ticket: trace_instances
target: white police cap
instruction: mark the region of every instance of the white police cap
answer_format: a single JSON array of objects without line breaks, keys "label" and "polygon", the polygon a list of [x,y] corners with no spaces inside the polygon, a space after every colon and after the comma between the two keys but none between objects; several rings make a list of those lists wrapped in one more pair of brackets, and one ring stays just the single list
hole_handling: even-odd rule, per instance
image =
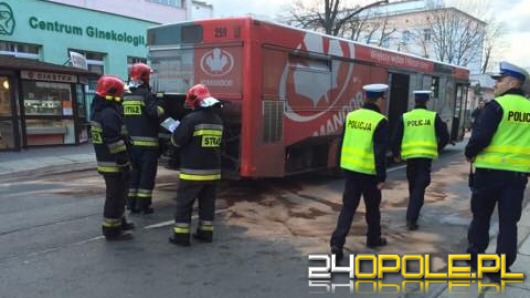
[{"label": "white police cap", "polygon": [[384,94],[388,89],[388,85],[384,84],[371,84],[363,86],[363,90],[366,92],[366,96],[369,98],[375,98],[379,97],[384,96]]},{"label": "white police cap", "polygon": [[529,77],[529,73],[524,69],[511,63],[504,61],[500,63],[500,72],[497,74],[492,75],[492,78],[497,79],[504,76],[510,76],[515,78],[521,81],[525,81]]},{"label": "white police cap", "polygon": [[415,99],[429,99],[429,98],[432,93],[432,91],[428,90],[415,90],[417,91],[413,91],[413,96],[414,94]]}]

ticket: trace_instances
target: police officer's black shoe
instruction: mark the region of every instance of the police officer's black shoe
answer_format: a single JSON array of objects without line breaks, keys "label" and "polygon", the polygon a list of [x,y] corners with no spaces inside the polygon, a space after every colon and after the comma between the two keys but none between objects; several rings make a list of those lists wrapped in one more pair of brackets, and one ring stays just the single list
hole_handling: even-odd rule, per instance
[{"label": "police officer's black shoe", "polygon": [[180,246],[186,246],[184,247],[190,246],[190,235],[188,234],[174,234],[168,238],[169,242],[175,245]]},{"label": "police officer's black shoe", "polygon": [[336,246],[332,246],[331,249],[331,254],[335,254],[336,258],[336,262],[340,262],[343,258],[343,252],[342,248],[340,248]]},{"label": "police officer's black shoe", "polygon": [[385,246],[387,245],[387,241],[386,238],[382,237],[379,237],[378,239],[371,241],[367,241],[366,246],[373,249],[381,246]]},{"label": "police officer's black shoe", "polygon": [[136,208],[131,208],[129,209],[131,214],[139,214],[140,212],[140,210]]},{"label": "police officer's black shoe", "polygon": [[135,225],[134,223],[129,221],[124,217],[122,217],[121,222],[121,227],[123,231],[131,230],[135,229]]},{"label": "police officer's black shoe", "polygon": [[108,241],[123,241],[132,240],[134,237],[132,233],[125,231],[123,231],[115,235],[106,235],[105,238]]},{"label": "police officer's black shoe", "polygon": [[406,223],[408,230],[413,231],[417,230],[419,227],[417,223],[415,221],[407,220],[407,225]]}]

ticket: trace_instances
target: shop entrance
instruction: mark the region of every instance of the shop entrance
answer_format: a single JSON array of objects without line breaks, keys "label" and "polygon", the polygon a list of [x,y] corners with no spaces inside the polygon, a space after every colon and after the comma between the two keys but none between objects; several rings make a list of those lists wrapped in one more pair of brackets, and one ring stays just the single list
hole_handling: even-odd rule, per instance
[{"label": "shop entrance", "polygon": [[20,150],[20,140],[18,132],[16,122],[18,118],[17,115],[17,111],[14,98],[14,81],[12,76],[0,74],[0,151],[13,150]]}]

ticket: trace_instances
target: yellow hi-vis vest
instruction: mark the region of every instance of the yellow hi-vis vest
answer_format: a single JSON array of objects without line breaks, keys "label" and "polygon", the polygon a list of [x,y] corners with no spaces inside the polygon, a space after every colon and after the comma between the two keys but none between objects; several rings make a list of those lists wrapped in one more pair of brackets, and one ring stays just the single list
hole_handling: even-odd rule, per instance
[{"label": "yellow hi-vis vest", "polygon": [[435,124],[436,112],[429,111],[419,108],[403,114],[403,123],[404,127],[403,136],[401,147],[401,156],[403,159],[420,158],[426,158],[435,159],[438,157],[436,133],[435,130]]},{"label": "yellow hi-vis vest", "polygon": [[494,99],[502,107],[503,115],[496,131],[489,145],[477,155],[475,162],[477,168],[504,170],[517,172],[530,173],[530,101],[521,95],[508,94]]},{"label": "yellow hi-vis vest", "polygon": [[384,119],[386,119],[384,115],[368,109],[361,108],[348,114],[344,125],[346,126],[342,144],[341,152],[340,167],[346,170],[362,173],[376,175],[373,141],[374,132],[380,122]]}]

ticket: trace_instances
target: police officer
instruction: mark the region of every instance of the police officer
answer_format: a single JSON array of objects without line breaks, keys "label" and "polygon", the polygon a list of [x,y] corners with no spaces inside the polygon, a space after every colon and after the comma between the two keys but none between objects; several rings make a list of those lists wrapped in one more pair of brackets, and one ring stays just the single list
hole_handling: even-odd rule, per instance
[{"label": "police officer", "polygon": [[388,123],[386,117],[380,112],[388,85],[382,84],[372,84],[362,87],[366,92],[366,99],[362,108],[348,114],[344,126],[344,133],[341,141],[340,162],[340,167],[345,170],[346,179],[343,197],[343,204],[338,219],[337,226],[330,239],[331,252],[336,255],[336,260],[341,260],[343,256],[343,246],[350,229],[354,215],[359,204],[361,195],[363,195],[366,208],[366,220],[368,227],[366,245],[371,248],[387,245],[387,240],[381,236],[380,213],[381,193],[386,177],[386,168],[385,164],[387,145],[387,129]]},{"label": "police officer", "polygon": [[500,74],[493,76],[496,81],[495,88],[495,99],[486,104],[482,113],[481,118],[473,132],[465,149],[465,155],[467,160],[474,163],[476,169],[472,186],[471,209],[473,217],[468,230],[468,247],[467,252],[472,255],[471,266],[476,266],[477,254],[484,253],[488,245],[489,239],[490,218],[495,207],[497,205],[499,217],[499,234],[497,238],[496,254],[506,254],[506,262],[507,270],[514,263],[517,253],[517,223],[521,216],[524,193],[530,171],[530,101],[525,97],[521,88],[524,82],[530,78],[527,71],[513,64],[506,62],[500,62]]},{"label": "police officer", "polygon": [[392,139],[392,149],[395,161],[400,163],[401,159],[406,160],[407,167],[406,170],[409,188],[409,202],[406,217],[406,225],[409,230],[417,230],[418,226],[417,221],[424,202],[425,189],[431,183],[431,168],[432,160],[438,158],[438,152],[442,150],[447,144],[449,137],[447,126],[435,112],[427,110],[427,102],[430,97],[431,91],[425,90],[413,91],[415,102],[415,106],[413,110],[404,114],[398,123]]},{"label": "police officer", "polygon": [[152,94],[149,84],[151,68],[145,64],[141,63],[135,63],[129,70],[129,88],[130,92],[124,96],[123,109],[125,122],[132,143],[131,150],[131,156],[133,168],[130,181],[127,206],[132,213],[138,213],[149,214],[155,212],[151,206],[152,202],[152,197],[157,171],[159,151],[159,123],[164,111],[159,100]]},{"label": "police officer", "polygon": [[180,180],[177,193],[175,219],[172,236],[168,239],[173,244],[183,246],[190,246],[190,229],[192,210],[195,199],[199,199],[199,223],[194,238],[204,242],[213,242],[213,224],[216,194],[216,185],[221,177],[221,143],[223,128],[223,124],[219,111],[220,101],[212,97],[209,91],[204,85],[199,84],[190,88],[186,97],[186,104],[192,108],[193,112],[185,116],[180,124],[174,131],[171,138],[171,143],[180,150]]},{"label": "police officer", "polygon": [[119,106],[121,103],[121,98],[124,88],[124,84],[119,78],[109,75],[105,75],[98,80],[96,92],[91,106],[92,112],[91,131],[97,162],[97,171],[103,176],[106,186],[106,197],[104,209],[104,217],[102,225],[102,230],[103,234],[107,240],[127,240],[132,239],[132,234],[126,231],[134,228],[133,224],[127,221],[124,213],[130,164],[126,146],[127,140],[125,133],[125,127],[119,111]]}]

